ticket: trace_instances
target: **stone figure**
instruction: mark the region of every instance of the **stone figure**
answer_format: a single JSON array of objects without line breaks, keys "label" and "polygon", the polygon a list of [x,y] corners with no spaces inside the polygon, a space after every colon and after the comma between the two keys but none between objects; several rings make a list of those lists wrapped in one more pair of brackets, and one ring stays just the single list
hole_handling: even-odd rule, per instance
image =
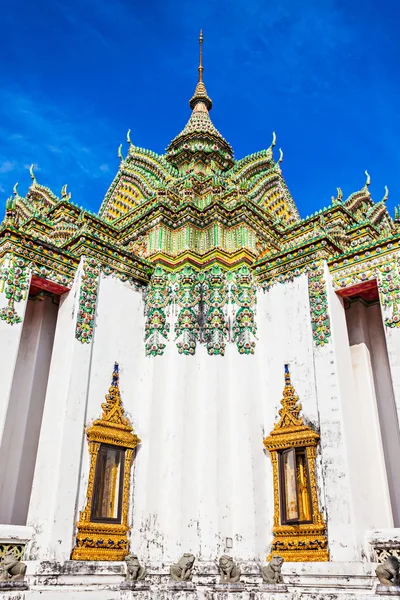
[{"label": "stone figure", "polygon": [[239,582],[241,573],[239,566],[235,563],[231,557],[227,555],[222,555],[219,560],[220,578],[220,584],[234,583]]},{"label": "stone figure", "polygon": [[23,562],[19,561],[12,550],[9,550],[3,557],[0,566],[1,571],[0,576],[0,582],[19,581],[25,580],[24,579],[27,567]]},{"label": "stone figure", "polygon": [[176,564],[172,565],[170,569],[170,575],[172,580],[176,582],[190,581],[192,577],[193,566],[195,559],[194,555],[190,553],[185,553]]},{"label": "stone figure", "polygon": [[146,575],[146,569],[139,564],[138,557],[134,554],[130,554],[125,557],[126,565],[127,563],[127,568],[126,581],[143,581]]},{"label": "stone figure", "polygon": [[278,556],[273,556],[270,562],[265,566],[261,567],[261,575],[264,582],[268,584],[274,585],[283,583],[283,579],[281,574],[281,570],[284,559]]},{"label": "stone figure", "polygon": [[383,564],[379,564],[376,570],[376,574],[378,578],[381,585],[388,586],[400,586],[400,563],[396,556],[389,556]]}]

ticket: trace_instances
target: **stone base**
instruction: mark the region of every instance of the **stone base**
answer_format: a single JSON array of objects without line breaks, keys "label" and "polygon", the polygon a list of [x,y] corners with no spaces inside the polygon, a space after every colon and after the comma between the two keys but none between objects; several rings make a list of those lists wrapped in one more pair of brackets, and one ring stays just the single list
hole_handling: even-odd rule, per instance
[{"label": "stone base", "polygon": [[150,589],[150,585],[148,582],[144,581],[123,581],[120,585],[120,589],[123,590],[140,591],[144,590],[148,590]]},{"label": "stone base", "polygon": [[196,587],[194,583],[190,581],[184,582],[186,581],[180,582],[171,581],[166,585],[160,587],[160,592],[159,600],[197,600],[197,596]]},{"label": "stone base", "polygon": [[25,600],[26,596],[25,591],[30,589],[26,581],[2,581],[0,584],[0,600]]},{"label": "stone base", "polygon": [[149,591],[151,587],[149,583],[145,581],[123,581],[120,585],[120,600],[150,600],[151,596]]},{"label": "stone base", "polygon": [[378,584],[376,589],[376,593],[380,595],[395,596],[399,598],[400,598],[400,586],[386,586],[379,584]]},{"label": "stone base", "polygon": [[258,586],[259,587],[252,592],[251,600],[272,600],[278,597],[281,600],[285,600],[291,598],[291,594],[290,596],[286,584],[265,584],[265,583]]},{"label": "stone base", "polygon": [[0,581],[0,592],[9,591],[17,591],[28,590],[29,588],[27,582],[22,580],[17,581],[19,580],[14,581],[10,580],[11,581]]},{"label": "stone base", "polygon": [[250,600],[251,597],[249,592],[245,591],[245,587],[243,583],[237,582],[238,583],[215,584],[211,593],[210,598],[213,600]]}]

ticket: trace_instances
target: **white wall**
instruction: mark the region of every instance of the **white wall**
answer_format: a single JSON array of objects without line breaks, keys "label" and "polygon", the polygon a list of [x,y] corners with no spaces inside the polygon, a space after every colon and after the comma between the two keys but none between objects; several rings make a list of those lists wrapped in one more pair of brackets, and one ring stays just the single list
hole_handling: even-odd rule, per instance
[{"label": "white wall", "polygon": [[[168,342],[164,356],[152,358],[144,356],[144,307],[140,293],[132,291],[128,285],[109,277],[101,279],[88,397],[87,426],[101,414],[101,404],[110,384],[114,360],[120,363],[120,385],[124,405],[142,442],[134,464],[134,492],[132,516],[132,548],[145,561],[174,561],[183,552],[193,552],[202,560],[212,560],[225,550],[226,538],[233,538],[232,554],[243,559],[264,558],[272,538],[273,510],[272,470],[269,455],[264,451],[263,439],[272,429],[277,418],[284,385],[284,362],[290,363],[293,382],[300,396],[306,421],[318,427],[318,415],[313,358],[313,345],[309,312],[307,279],[304,275],[291,283],[276,286],[267,294],[260,293],[257,314],[259,336],[255,356],[241,356],[234,344],[228,344],[224,358],[208,356],[204,346],[198,346],[195,356],[179,355],[173,341]],[[78,509],[82,509],[85,503],[89,458],[85,445]],[[318,469],[322,506],[324,502],[321,465]]]},{"label": "white wall", "polygon": [[321,432],[321,445],[317,466],[320,506],[327,518],[329,546],[332,560],[356,560],[359,556],[357,536],[362,527],[356,520],[361,494],[352,452],[356,448],[354,430],[358,422],[354,414],[347,411],[355,392],[344,311],[326,273],[333,334],[327,347],[315,349],[310,322],[307,276],[303,275],[288,283],[275,285],[268,293],[259,293],[257,310],[258,338],[255,356],[241,356],[234,344],[227,344],[225,357],[208,356],[205,347],[199,345],[194,356],[179,355],[173,340],[173,317],[171,321],[171,339],[162,357],[144,357],[144,307],[141,293],[115,278],[101,276],[93,344],[82,344],[75,339],[75,324],[79,293],[79,272],[73,289],[63,297],[59,313],[28,523],[36,529],[31,558],[66,560],[74,544],[76,521],[85,505],[89,460],[84,428],[101,415],[101,405],[110,385],[114,362],[120,363],[120,387],[125,408],[142,443],[138,450],[133,469],[132,548],[144,562],[175,561],[182,552],[193,552],[200,560],[212,560],[225,551],[226,538],[233,538],[233,547],[229,551],[240,560],[264,559],[272,539],[273,509],[272,467],[268,453],[264,451],[263,438],[268,435],[277,419],[284,385],[284,363],[289,363],[293,384],[300,398],[304,420]]},{"label": "white wall", "polygon": [[25,525],[30,496],[45,395],[56,323],[58,306],[53,302],[51,297],[46,297],[41,301],[28,301],[19,348],[2,443],[0,449],[0,522],[21,525]]},{"label": "white wall", "polygon": [[64,561],[69,558],[75,533],[75,520],[78,485],[80,474],[83,445],[88,383],[92,350],[92,343],[82,344],[75,337],[75,329],[79,303],[79,293],[82,271],[81,261],[72,289],[61,296],[44,408],[37,458],[27,522],[35,531],[29,551],[29,559]]}]

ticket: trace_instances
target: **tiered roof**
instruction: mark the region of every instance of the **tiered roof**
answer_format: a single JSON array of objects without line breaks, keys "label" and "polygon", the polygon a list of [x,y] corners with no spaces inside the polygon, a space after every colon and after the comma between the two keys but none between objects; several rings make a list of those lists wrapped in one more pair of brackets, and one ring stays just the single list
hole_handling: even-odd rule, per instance
[{"label": "tiered roof", "polygon": [[32,168],[31,173],[32,183],[25,197],[20,196],[16,184],[13,196],[7,202],[6,215],[0,229],[0,259],[9,249],[9,240],[21,249],[31,243],[33,260],[38,260],[47,252],[59,257],[60,269],[57,260],[53,261],[59,277],[66,283],[70,282],[81,255],[91,255],[125,276],[147,283],[154,264],[159,264],[168,269],[176,269],[189,262],[198,269],[216,262],[229,269],[243,263],[254,266],[261,281],[267,281],[286,269],[295,268],[290,257],[301,250],[306,258],[309,246],[324,242],[325,254],[332,259],[367,245],[373,246],[398,234],[398,226],[388,214],[386,207],[387,192],[380,202],[374,203],[369,192],[369,175],[363,188],[343,200],[341,189],[329,207],[305,219],[301,219],[281,172],[282,150],[276,159],[274,149],[277,140],[274,133],[270,147],[238,160],[234,159],[232,148],[213,125],[209,114],[212,104],[203,81],[202,48],[203,39],[201,34],[199,76],[194,95],[189,102],[192,113],[183,131],[170,143],[164,156],[135,146],[128,135],[128,152],[125,158],[119,150],[120,166],[97,215],[75,206],[65,185],[59,196],[37,182]]}]

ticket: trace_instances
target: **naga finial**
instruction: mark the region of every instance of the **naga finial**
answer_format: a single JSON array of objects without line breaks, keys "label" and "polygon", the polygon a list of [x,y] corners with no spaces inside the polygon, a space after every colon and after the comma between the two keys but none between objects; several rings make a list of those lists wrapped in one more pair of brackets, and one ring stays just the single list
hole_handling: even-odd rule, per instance
[{"label": "naga finial", "polygon": [[31,164],[29,172],[30,172],[30,176],[33,182],[36,182],[36,178],[34,172],[34,164]]},{"label": "naga finial", "polygon": [[283,160],[283,151],[280,147],[279,150],[279,155],[278,164],[280,164]]},{"label": "naga finial", "polygon": [[367,170],[365,170],[365,174],[367,179],[366,180],[366,186],[369,186],[370,184],[371,179],[369,174]]},{"label": "naga finial", "polygon": [[118,156],[122,162],[123,159],[122,150],[122,145],[121,143],[118,149]]},{"label": "naga finial", "polygon": [[388,200],[389,191],[387,186],[385,184],[384,188],[385,190],[385,194],[383,198],[382,199],[383,202],[386,202],[387,198]]},{"label": "naga finial", "polygon": [[277,132],[273,131],[272,136],[271,148],[273,148],[276,144],[276,133]]},{"label": "naga finial", "polygon": [[61,192],[61,197],[64,198],[67,196],[67,184],[66,184],[62,187]]},{"label": "naga finial", "polygon": [[130,145],[131,143],[131,139],[130,137],[131,129],[128,129],[127,136],[127,141]]},{"label": "naga finial", "polygon": [[17,189],[19,184],[17,183],[19,182],[16,182],[13,188],[13,192],[16,197],[18,195],[18,191]]}]

